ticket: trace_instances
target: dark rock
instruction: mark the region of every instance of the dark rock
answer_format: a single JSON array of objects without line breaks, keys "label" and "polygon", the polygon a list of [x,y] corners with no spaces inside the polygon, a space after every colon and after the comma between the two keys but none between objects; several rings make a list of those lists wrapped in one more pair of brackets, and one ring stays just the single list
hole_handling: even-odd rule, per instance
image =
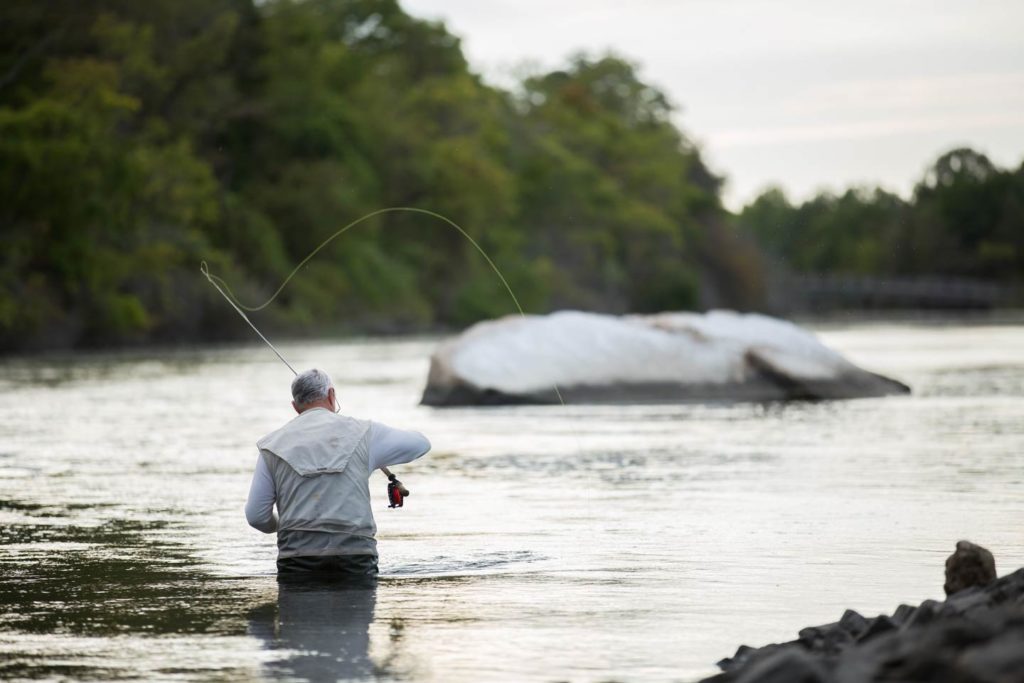
[{"label": "dark rock", "polygon": [[864,642],[873,638],[880,634],[894,630],[898,628],[897,622],[887,616],[883,615],[871,620],[870,624],[858,638],[859,642]]},{"label": "dark rock", "polygon": [[969,614],[975,611],[989,609],[992,605],[992,598],[981,588],[977,587],[974,587],[958,592],[948,598],[942,609],[960,614]]},{"label": "dark rock", "polygon": [[1019,571],[1002,578],[995,583],[989,586],[984,589],[985,594],[991,598],[992,604],[997,605],[1016,602],[1020,604],[1024,604],[1024,572]]},{"label": "dark rock", "polygon": [[831,679],[821,664],[809,655],[795,648],[785,648],[773,655],[757,662],[737,679],[737,683],[828,683]]},{"label": "dark rock", "polygon": [[904,604],[900,604],[892,616],[892,621],[898,626],[902,625],[913,615],[916,610],[916,607]]},{"label": "dark rock", "polygon": [[[727,671],[738,668],[744,664],[751,654],[759,650],[746,645],[740,645],[733,657],[720,660],[716,665],[723,671]],[[759,648],[763,650],[764,648]]]},{"label": "dark rock", "polygon": [[834,653],[838,651],[852,640],[851,634],[842,628],[840,622],[827,625],[802,629],[798,634],[798,642],[810,651],[820,653]]},{"label": "dark rock", "polygon": [[797,640],[756,649],[742,646],[734,657],[719,664],[724,672],[706,681],[717,683],[772,683],[784,681],[807,681],[815,683],[890,683],[898,681],[916,681],[932,683],[1024,683],[1024,568],[980,588],[976,587],[957,593],[943,602],[928,600],[916,607],[901,604],[891,617],[883,615],[870,620],[849,609],[836,623],[802,629]]},{"label": "dark rock", "polygon": [[847,609],[840,619],[839,626],[853,637],[856,637],[868,629],[870,622],[856,611]]},{"label": "dark rock", "polygon": [[784,645],[771,644],[758,648],[754,648],[744,645],[739,648],[733,658],[724,659],[716,664],[725,672],[723,680],[731,681],[736,679],[730,673],[744,670],[753,664],[772,656],[783,649],[795,647],[791,642]]},{"label": "dark rock", "polygon": [[961,540],[957,543],[955,551],[946,561],[944,590],[948,596],[974,586],[986,586],[995,580],[996,574],[994,558],[989,550],[965,540]]},{"label": "dark rock", "polygon": [[977,646],[962,655],[959,659],[959,663],[963,670],[975,681],[984,681],[1015,682],[1024,681],[1024,626],[1019,620],[993,639]]},{"label": "dark rock", "polygon": [[813,649],[817,643],[823,642],[823,629],[827,627],[820,626],[818,627],[807,627],[799,631],[797,641],[805,647],[809,649]]},{"label": "dark rock", "polygon": [[[844,669],[848,666],[859,670],[861,681],[926,681],[938,683],[998,683],[1024,680],[1024,629],[1016,630],[1012,621],[1024,618],[1024,611],[1018,609],[1015,614],[1002,610],[989,613],[980,621],[957,615],[934,621],[920,628],[890,632],[865,648],[847,653],[837,668]],[[851,680],[841,675],[840,681]]]},{"label": "dark rock", "polygon": [[918,627],[928,624],[935,619],[943,604],[934,600],[925,600],[914,612],[908,619],[904,626],[905,628]]}]

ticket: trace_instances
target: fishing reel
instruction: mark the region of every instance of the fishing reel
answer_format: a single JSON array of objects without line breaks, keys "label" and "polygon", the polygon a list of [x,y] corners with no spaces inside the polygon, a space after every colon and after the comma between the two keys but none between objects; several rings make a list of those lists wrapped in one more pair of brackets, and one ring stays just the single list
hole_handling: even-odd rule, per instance
[{"label": "fishing reel", "polygon": [[402,508],[404,503],[404,498],[410,495],[409,491],[397,478],[393,473],[388,473],[389,482],[387,489],[387,495],[389,503],[389,508]]}]

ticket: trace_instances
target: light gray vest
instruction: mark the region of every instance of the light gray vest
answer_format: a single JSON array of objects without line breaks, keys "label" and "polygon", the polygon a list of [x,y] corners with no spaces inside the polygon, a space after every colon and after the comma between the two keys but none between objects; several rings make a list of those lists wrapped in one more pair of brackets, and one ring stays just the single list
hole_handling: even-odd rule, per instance
[{"label": "light gray vest", "polygon": [[303,412],[283,427],[261,439],[257,444],[274,480],[279,518],[278,537],[279,557],[360,554],[377,554],[375,538],[376,528],[370,505],[369,480],[369,438],[370,422],[334,414],[326,409],[316,408]]}]

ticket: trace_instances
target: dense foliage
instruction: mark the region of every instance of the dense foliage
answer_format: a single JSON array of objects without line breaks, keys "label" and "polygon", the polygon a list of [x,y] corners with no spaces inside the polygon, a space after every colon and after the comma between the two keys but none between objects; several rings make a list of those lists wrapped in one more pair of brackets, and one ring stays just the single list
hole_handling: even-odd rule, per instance
[{"label": "dense foliage", "polygon": [[[739,304],[757,295],[753,253],[726,228],[718,198],[719,180],[706,169],[695,146],[669,121],[672,108],[660,92],[640,80],[633,66],[618,57],[575,58],[565,70],[528,77],[514,93],[487,86],[469,69],[456,39],[443,26],[409,17],[394,0],[152,0],[142,3],[125,0],[12,0],[0,9],[0,350],[231,337],[248,333],[197,271],[201,258],[233,284],[242,301],[262,301],[302,257],[343,224],[383,206],[416,206],[442,213],[464,226],[497,261],[526,308],[539,311],[564,306],[616,311],[693,307],[703,282]],[[343,235],[310,264],[258,321],[276,331],[417,329],[458,324],[513,311],[511,302],[478,253],[454,230],[423,215],[389,214]]]},{"label": "dense foliage", "polygon": [[[465,227],[501,267],[525,308],[538,312],[563,307],[619,312],[722,305],[748,309],[763,305],[762,247],[792,271],[964,275],[1019,283],[1024,277],[1024,168],[1004,171],[969,149],[940,157],[908,201],[880,190],[853,190],[792,205],[779,190],[767,191],[733,220],[719,205],[719,180],[704,166],[698,148],[671,122],[672,105],[622,58],[578,56],[562,70],[528,76],[511,92],[486,85],[468,67],[458,41],[442,25],[407,16],[396,0],[44,0],[11,0],[0,9],[0,351],[242,337],[250,333],[197,271],[203,258],[249,303],[262,302],[300,259],[344,224],[379,208],[409,205],[442,213]],[[315,258],[257,321],[274,333],[413,330],[460,325],[513,311],[512,303],[481,256],[452,228],[419,213],[383,215],[342,236]]]},{"label": "dense foliage", "polygon": [[850,189],[840,195],[824,193],[800,204],[792,204],[780,189],[770,189],[744,208],[737,221],[742,229],[755,237],[762,246],[789,267],[800,272],[906,276],[937,275],[991,280],[1010,285],[1024,284],[1024,164],[1015,170],[999,169],[985,155],[963,147],[941,155],[921,179],[909,201],[879,189]]}]

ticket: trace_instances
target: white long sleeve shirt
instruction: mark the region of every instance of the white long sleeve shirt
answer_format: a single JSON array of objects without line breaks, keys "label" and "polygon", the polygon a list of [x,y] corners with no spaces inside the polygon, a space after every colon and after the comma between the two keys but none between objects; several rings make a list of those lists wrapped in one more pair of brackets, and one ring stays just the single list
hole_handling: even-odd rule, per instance
[{"label": "white long sleeve shirt", "polygon": [[[396,429],[371,420],[369,446],[369,466],[371,473],[377,469],[410,462],[420,457],[429,451],[431,447],[429,440],[419,432]],[[246,518],[250,526],[265,533],[277,532],[278,521],[273,508],[276,501],[276,492],[274,482],[269,469],[263,457],[258,455],[255,469],[245,509]]]}]

